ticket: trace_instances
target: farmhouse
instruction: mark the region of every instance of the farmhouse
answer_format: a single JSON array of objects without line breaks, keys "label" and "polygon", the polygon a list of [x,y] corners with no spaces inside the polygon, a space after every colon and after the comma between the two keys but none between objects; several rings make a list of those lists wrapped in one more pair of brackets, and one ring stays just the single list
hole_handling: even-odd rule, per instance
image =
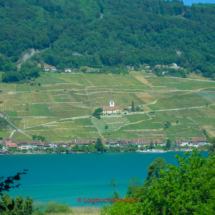
[{"label": "farmhouse", "polygon": [[111,95],[111,99],[109,103],[109,106],[104,106],[103,109],[103,115],[119,115],[123,112],[121,112],[121,108],[119,106],[115,106],[115,102],[113,101],[112,94]]},{"label": "farmhouse", "polygon": [[4,146],[5,149],[14,148],[16,149],[17,148],[17,144],[12,142],[13,141],[5,141],[5,148]]},{"label": "farmhouse", "polygon": [[65,70],[65,73],[71,73],[73,71],[69,68],[65,68],[64,72]]},{"label": "farmhouse", "polygon": [[134,66],[126,66],[126,69],[130,70],[134,70]]},{"label": "farmhouse", "polygon": [[51,70],[48,68],[44,68],[45,72],[49,72]]},{"label": "farmhouse", "polygon": [[50,71],[52,72],[50,73],[54,73],[58,70],[53,66],[52,66]]}]

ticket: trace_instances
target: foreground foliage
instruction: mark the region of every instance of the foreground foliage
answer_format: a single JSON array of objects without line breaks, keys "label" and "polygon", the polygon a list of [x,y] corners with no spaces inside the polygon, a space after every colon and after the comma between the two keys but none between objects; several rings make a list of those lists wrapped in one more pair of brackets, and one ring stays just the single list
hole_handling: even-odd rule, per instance
[{"label": "foreground foliage", "polygon": [[1,178],[0,176],[0,180],[2,181],[0,184],[0,193],[1,197],[0,202],[0,214],[3,215],[42,215],[38,208],[34,208],[33,205],[33,198],[31,198],[28,196],[27,196],[25,201],[23,197],[23,196],[18,197],[14,198],[10,197],[9,194],[5,193],[3,195],[3,192],[7,191],[7,192],[14,188],[18,188],[21,184],[17,184],[17,185],[14,184],[15,182],[20,180],[20,175],[25,174],[27,174],[28,169],[23,169],[25,170],[21,173],[18,173],[14,176],[8,176],[6,180],[2,180],[4,179],[3,175]]},{"label": "foreground foliage", "polygon": [[[178,214],[215,214],[215,208],[215,156],[211,156],[206,158],[201,158],[201,154],[194,150],[189,157],[180,157],[178,154],[176,157],[180,165],[181,166],[176,166],[168,164],[165,169],[161,169],[158,178],[157,177],[153,179],[149,188],[148,189],[144,184],[133,197],[138,198],[138,203],[122,202],[115,203],[112,207],[105,208],[102,212],[102,214]],[[190,153],[184,153],[187,155]]]}]

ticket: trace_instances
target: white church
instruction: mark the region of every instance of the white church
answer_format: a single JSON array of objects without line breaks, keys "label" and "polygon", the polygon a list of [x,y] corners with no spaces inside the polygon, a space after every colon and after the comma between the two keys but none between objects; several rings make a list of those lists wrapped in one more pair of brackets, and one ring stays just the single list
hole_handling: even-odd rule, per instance
[{"label": "white church", "polygon": [[115,103],[112,97],[112,93],[111,95],[111,99],[109,103],[109,106],[104,106],[103,109],[103,115],[119,115],[123,112],[121,112],[121,108],[119,106],[115,106]]}]

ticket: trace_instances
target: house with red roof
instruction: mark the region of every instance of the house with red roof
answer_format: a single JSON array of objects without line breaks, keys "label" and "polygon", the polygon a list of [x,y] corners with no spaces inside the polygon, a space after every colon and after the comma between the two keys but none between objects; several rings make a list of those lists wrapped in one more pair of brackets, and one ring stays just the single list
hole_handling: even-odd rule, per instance
[{"label": "house with red roof", "polygon": [[4,144],[6,149],[13,148],[11,149],[16,149],[17,148],[17,144],[12,142],[13,141],[5,141]]},{"label": "house with red roof", "polygon": [[56,67],[52,66],[50,70],[51,74],[52,73],[58,72],[57,71]]}]

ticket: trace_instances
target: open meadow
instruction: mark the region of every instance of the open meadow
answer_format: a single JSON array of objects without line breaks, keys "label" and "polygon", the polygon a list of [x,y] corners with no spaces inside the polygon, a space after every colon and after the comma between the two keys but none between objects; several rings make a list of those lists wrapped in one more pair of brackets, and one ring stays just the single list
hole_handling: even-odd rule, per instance
[{"label": "open meadow", "polygon": [[[0,137],[6,137],[10,136],[17,140],[30,140],[33,135],[40,135],[45,137],[47,141],[57,142],[74,140],[80,138],[95,139],[99,137],[106,139],[129,139],[141,137],[141,138],[152,139],[158,138],[164,140],[168,138],[172,140],[184,138],[199,137],[204,137],[203,128],[209,136],[215,136],[215,82],[205,79],[186,79],[171,77],[158,77],[152,74],[148,74],[139,72],[132,72],[128,75],[98,74],[73,74],[43,73],[39,78],[35,80],[33,85],[28,83],[22,84],[10,84],[0,83],[0,89],[3,93],[0,96],[0,111],[17,129],[11,126],[6,129],[0,130]],[[112,94],[116,106],[120,106],[123,111],[128,113],[117,117],[103,117],[99,119],[92,117],[92,113],[96,108],[106,106],[110,100]],[[131,106],[133,100],[135,108],[139,107],[138,112],[126,112]],[[171,122],[171,127],[165,127],[165,122]]]}]

